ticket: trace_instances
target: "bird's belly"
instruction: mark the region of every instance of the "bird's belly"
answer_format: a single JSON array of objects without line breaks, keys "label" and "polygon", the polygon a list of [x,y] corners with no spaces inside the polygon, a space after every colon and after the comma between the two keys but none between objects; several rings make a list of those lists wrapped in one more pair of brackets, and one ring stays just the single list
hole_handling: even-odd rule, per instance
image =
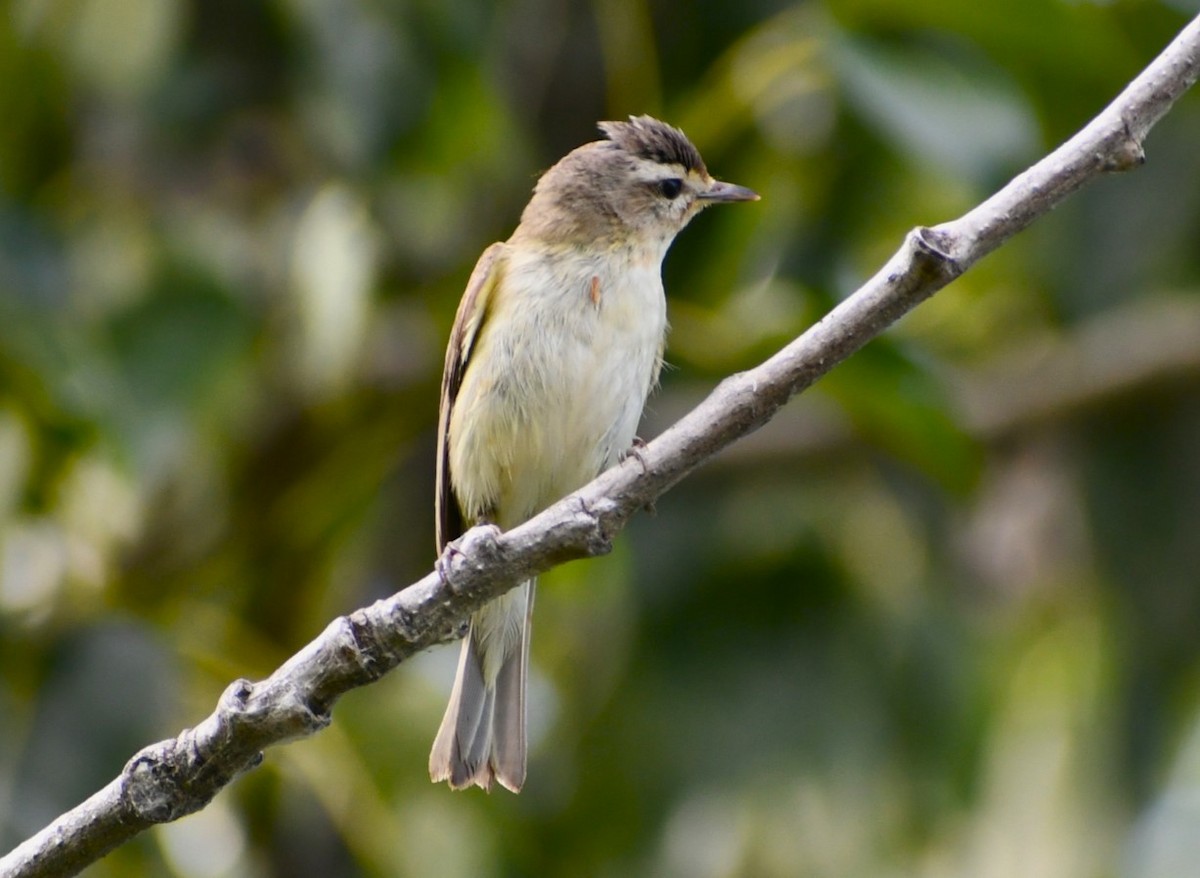
[{"label": "bird's belly", "polygon": [[[494,315],[468,370],[451,425],[451,479],[460,502],[469,518],[488,513],[503,527],[511,527],[586,483],[631,446],[647,394],[657,377],[665,328],[665,305],[657,272],[650,276],[601,286],[598,303],[591,300],[587,282],[566,286],[567,292],[516,313]],[[483,362],[497,365],[486,381],[484,369],[472,375]]]}]

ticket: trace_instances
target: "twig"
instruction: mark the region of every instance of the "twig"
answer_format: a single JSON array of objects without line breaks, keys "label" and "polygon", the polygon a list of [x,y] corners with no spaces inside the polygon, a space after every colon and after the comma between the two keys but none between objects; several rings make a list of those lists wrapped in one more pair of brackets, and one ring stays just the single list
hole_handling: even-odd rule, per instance
[{"label": "twig", "polygon": [[236,776],[259,763],[264,747],[316,732],[329,723],[333,703],[348,690],[372,682],[416,652],[461,635],[467,614],[520,581],[572,558],[603,554],[629,519],[715,453],[770,419],[780,407],[907,312],[1089,181],[1107,172],[1133,168],[1143,161],[1142,142],[1149,129],[1196,80],[1200,46],[1200,21],[1197,17],[1117,99],[1078,134],[962,218],[933,228],[915,228],[881,271],[810,330],[758,367],[725,379],[703,403],[642,449],[638,460],[627,460],[523,525],[500,535],[486,528],[469,531],[431,574],[395,595],[333,622],[322,633],[263,682],[236,681],[226,690],[213,714],[193,729],[140,751],[108,786],[0,859],[0,877],[70,876],[146,828],[197,811]]}]

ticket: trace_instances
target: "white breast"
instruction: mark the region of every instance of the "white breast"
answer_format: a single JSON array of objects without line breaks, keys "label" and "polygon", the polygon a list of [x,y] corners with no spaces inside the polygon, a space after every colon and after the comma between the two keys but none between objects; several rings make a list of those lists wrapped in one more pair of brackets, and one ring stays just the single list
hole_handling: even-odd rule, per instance
[{"label": "white breast", "polygon": [[450,473],[455,490],[468,515],[491,513],[502,527],[510,527],[586,483],[631,446],[646,397],[657,379],[667,323],[659,259],[627,259],[615,254],[589,261],[569,252],[542,252],[513,252],[501,281],[505,294],[497,296],[472,353],[450,425]]}]

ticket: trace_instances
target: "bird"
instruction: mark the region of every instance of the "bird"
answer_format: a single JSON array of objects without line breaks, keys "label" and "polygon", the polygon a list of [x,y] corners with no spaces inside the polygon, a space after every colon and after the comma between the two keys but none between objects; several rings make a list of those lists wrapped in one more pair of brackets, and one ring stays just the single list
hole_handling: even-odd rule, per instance
[{"label": "bird", "polygon": [[[680,129],[646,115],[598,123],[602,138],[574,149],[541,175],[511,237],[486,248],[470,276],[450,334],[441,386],[436,462],[436,540],[439,553],[470,527],[483,524],[507,531],[579,488],[631,451],[644,404],[659,380],[668,325],[661,266],[670,244],[689,221],[710,204],[759,200],[751,189],[713,179],[696,147]],[[456,789],[498,785],[518,793],[527,779],[526,684],[535,580],[530,579],[481,607],[470,617],[450,698],[429,759],[430,778]]]}]

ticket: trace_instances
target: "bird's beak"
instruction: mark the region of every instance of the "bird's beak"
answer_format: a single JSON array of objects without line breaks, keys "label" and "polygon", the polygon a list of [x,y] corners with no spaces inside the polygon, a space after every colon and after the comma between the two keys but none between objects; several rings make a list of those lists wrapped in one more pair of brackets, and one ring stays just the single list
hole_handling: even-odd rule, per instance
[{"label": "bird's beak", "polygon": [[756,201],[760,199],[759,195],[748,188],[729,183],[714,180],[706,191],[699,193],[699,199],[712,202],[731,202]]}]

